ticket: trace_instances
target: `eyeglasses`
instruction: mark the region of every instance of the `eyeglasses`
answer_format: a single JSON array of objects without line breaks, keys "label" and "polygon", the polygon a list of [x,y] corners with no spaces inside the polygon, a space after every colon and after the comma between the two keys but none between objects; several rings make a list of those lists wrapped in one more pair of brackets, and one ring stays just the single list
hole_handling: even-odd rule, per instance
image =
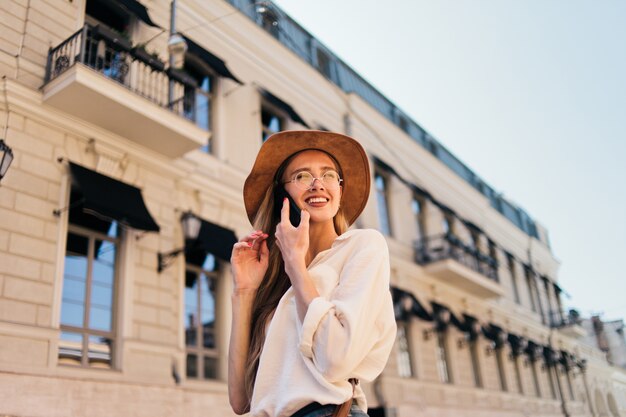
[{"label": "eyeglasses", "polygon": [[294,183],[298,188],[306,190],[312,188],[314,184],[315,180],[319,180],[323,185],[327,189],[331,190],[339,188],[340,184],[343,180],[339,176],[337,172],[333,170],[328,170],[323,173],[319,178],[314,177],[313,174],[307,171],[301,171],[296,173],[291,181],[288,181],[282,184],[286,184],[290,182]]}]

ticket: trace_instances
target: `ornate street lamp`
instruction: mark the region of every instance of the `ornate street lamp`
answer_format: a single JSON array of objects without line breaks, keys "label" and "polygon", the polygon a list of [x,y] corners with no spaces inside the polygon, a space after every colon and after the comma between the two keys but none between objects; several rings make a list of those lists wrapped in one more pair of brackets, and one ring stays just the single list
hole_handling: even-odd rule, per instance
[{"label": "ornate street lamp", "polygon": [[[202,224],[202,220],[196,216],[190,211],[185,211],[181,217],[181,222],[185,239],[185,242],[197,239]],[[165,253],[158,252],[158,272],[160,273],[171,264],[174,259],[185,250],[185,246]]]},{"label": "ornate street lamp", "polygon": [[183,37],[178,33],[173,33],[168,40],[168,46],[167,46],[170,58],[170,67],[177,69],[181,69],[184,65],[185,54],[188,48],[186,42]]},{"label": "ornate street lamp", "polygon": [[0,139],[0,181],[4,177],[13,159],[13,154],[12,150],[9,146],[5,144],[4,140]]}]

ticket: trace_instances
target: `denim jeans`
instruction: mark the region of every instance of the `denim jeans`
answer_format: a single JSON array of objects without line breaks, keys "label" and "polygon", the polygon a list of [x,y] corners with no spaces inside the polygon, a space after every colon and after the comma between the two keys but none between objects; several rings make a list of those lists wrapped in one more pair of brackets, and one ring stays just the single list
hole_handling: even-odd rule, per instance
[{"label": "denim jeans", "polygon": [[[331,417],[336,408],[336,405],[327,405],[322,407],[303,416],[304,417]],[[350,417],[370,417],[366,413],[359,408],[356,404],[353,404],[348,415]]]}]

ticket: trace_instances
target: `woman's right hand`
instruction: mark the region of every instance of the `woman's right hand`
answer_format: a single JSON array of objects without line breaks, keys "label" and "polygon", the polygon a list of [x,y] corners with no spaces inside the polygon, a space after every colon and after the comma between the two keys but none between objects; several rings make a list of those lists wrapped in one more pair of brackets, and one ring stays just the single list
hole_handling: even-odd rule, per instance
[{"label": "woman's right hand", "polygon": [[231,258],[231,265],[233,273],[234,287],[235,290],[257,290],[263,278],[268,267],[268,262],[269,252],[266,240],[268,235],[261,231],[255,231],[240,239],[233,247]]}]

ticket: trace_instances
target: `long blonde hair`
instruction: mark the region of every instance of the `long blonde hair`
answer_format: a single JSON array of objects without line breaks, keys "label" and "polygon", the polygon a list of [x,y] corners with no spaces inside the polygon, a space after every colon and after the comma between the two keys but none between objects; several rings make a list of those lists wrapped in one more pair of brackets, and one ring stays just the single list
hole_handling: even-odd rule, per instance
[{"label": "long blonde hair", "polygon": [[[254,386],[260,358],[265,339],[267,325],[280,300],[291,285],[289,278],[285,272],[284,263],[279,249],[275,242],[274,232],[280,220],[275,211],[275,193],[276,187],[282,187],[282,175],[286,167],[295,155],[291,155],[281,166],[277,171],[273,184],[267,191],[256,215],[254,223],[255,230],[262,230],[269,235],[267,242],[269,253],[268,268],[258,290],[252,306],[249,349],[246,361],[244,383],[248,401],[251,401]],[[341,206],[333,219],[335,231],[338,235],[343,234],[349,226]],[[329,155],[334,162],[336,167],[340,170],[339,166],[333,157]]]}]

